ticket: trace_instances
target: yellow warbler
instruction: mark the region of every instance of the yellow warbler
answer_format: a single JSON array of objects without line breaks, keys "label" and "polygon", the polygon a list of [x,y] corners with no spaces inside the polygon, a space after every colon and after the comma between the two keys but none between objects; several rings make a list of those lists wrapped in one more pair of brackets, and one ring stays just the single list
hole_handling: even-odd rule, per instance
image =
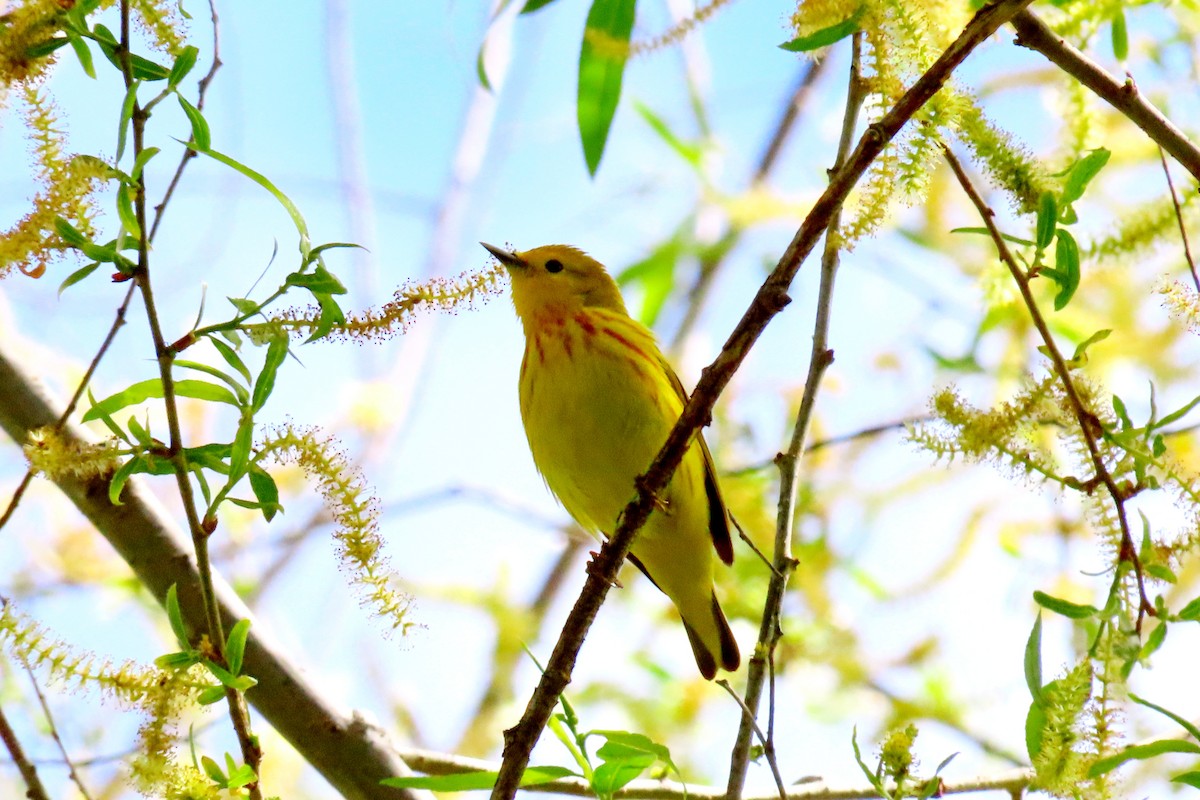
[{"label": "yellow warbler", "polygon": [[[652,333],[628,315],[617,285],[601,264],[572,246],[549,245],[518,253],[483,244],[511,273],[513,303],[527,339],[518,383],[521,413],[534,462],[552,492],[581,526],[593,533],[612,535],[621,512],[635,494],[635,479],[648,469],[681,413],[686,399],[683,387],[659,349]],[[721,495],[712,458],[703,439],[698,434],[660,499],[661,503],[635,538],[629,558],[677,606],[701,674],[711,680],[719,667],[733,671],[740,665],[739,651],[713,590],[713,549],[726,565],[733,561],[729,516]]]}]

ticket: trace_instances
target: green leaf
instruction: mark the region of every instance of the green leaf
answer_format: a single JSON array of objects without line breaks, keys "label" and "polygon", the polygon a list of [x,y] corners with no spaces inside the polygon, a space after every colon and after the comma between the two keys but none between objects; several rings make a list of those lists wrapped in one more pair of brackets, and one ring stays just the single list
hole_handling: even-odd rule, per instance
[{"label": "green leaf", "polygon": [[533,13],[551,4],[555,0],[527,0],[520,13],[524,15]]},{"label": "green leaf", "polygon": [[177,584],[172,583],[167,592],[164,602],[171,628],[181,649],[190,651],[191,645],[188,639],[187,629],[183,619],[181,607],[178,601]]},{"label": "green leaf", "polygon": [[[164,396],[161,379],[154,378],[134,384],[96,404],[83,415],[82,420],[86,422],[97,419],[104,415],[110,415],[125,407]],[[181,380],[174,383],[176,395],[197,399],[227,403],[236,407],[238,403],[236,397],[226,388],[203,381],[195,380]]]},{"label": "green leaf", "polygon": [[25,48],[24,57],[29,60],[34,60],[42,58],[56,51],[70,42],[69,37],[53,37]]},{"label": "green leaf", "polygon": [[312,334],[306,339],[306,343],[315,341],[326,335],[332,330],[333,326],[344,322],[345,317],[339,305],[333,299],[331,295],[314,293],[314,297],[318,302],[321,312]]},{"label": "green leaf", "polygon": [[252,464],[248,471],[248,478],[253,492],[260,505],[265,520],[270,522],[278,511],[282,509],[279,500],[279,494],[277,485],[273,477],[259,466]]},{"label": "green leaf", "polygon": [[220,354],[225,361],[245,379],[246,385],[250,385],[252,381],[252,376],[249,370],[233,348],[228,344],[214,337],[209,337],[209,341]]},{"label": "green leaf", "polygon": [[1200,621],[1200,595],[1189,602],[1182,608],[1178,614],[1179,618],[1184,621]]},{"label": "green leaf", "polygon": [[592,788],[600,798],[610,797],[616,792],[641,775],[646,769],[654,764],[656,759],[648,754],[641,754],[636,756],[608,761],[596,768],[590,782]]},{"label": "green leaf", "polygon": [[628,56],[628,46],[635,16],[636,0],[593,0],[588,16],[580,54],[577,97],[577,120],[587,166],[590,174],[594,176],[601,160],[620,96],[624,69]]},{"label": "green leaf", "polygon": [[154,665],[164,670],[181,670],[186,669],[198,663],[199,657],[196,651],[189,651],[187,652],[176,652],[157,657],[153,660]]},{"label": "green leaf", "polygon": [[1060,209],[1069,206],[1081,197],[1089,184],[1107,163],[1111,154],[1107,149],[1099,148],[1094,150],[1074,163],[1068,170],[1062,193],[1059,201]]},{"label": "green leaf", "polygon": [[[990,236],[992,232],[986,227],[958,227],[950,230],[951,233],[964,233]],[[1031,247],[1037,245],[1034,241],[1007,234],[1001,233],[1001,238],[1008,242]]]},{"label": "green leaf", "polygon": [[202,768],[209,778],[223,787],[225,786],[225,776],[216,762],[208,756],[202,756],[201,759]]},{"label": "green leaf", "polygon": [[69,37],[70,43],[83,70],[89,77],[95,79],[96,75],[92,55],[86,41],[81,37],[77,35],[73,35]]},{"label": "green leaf", "polygon": [[300,251],[306,258],[310,248],[310,239],[306,223],[299,210],[292,201],[269,180],[261,174],[233,159],[219,152],[205,148],[201,148],[197,143],[192,149],[230,167],[259,185],[267,191],[285,208],[301,237]]},{"label": "green leaf", "polygon": [[487,42],[486,38],[481,44],[476,57],[476,73],[478,81],[483,88],[490,93],[494,90],[486,72],[485,50]]},{"label": "green leaf", "polygon": [[1130,746],[1116,754],[1098,760],[1088,769],[1088,777],[1093,778],[1104,774],[1132,760],[1144,760],[1168,753],[1179,753],[1200,754],[1200,745],[1188,741],[1172,740],[1160,740],[1150,743]]},{"label": "green leaf", "polygon": [[652,129],[669,147],[693,168],[698,169],[701,165],[703,154],[702,148],[698,145],[686,142],[681,139],[669,128],[664,120],[643,103],[637,102],[634,107]]},{"label": "green leaf", "polygon": [[1185,729],[1193,739],[1200,743],[1200,728],[1179,715],[1151,702],[1146,700],[1131,692],[1128,696],[1139,704],[1156,711],[1171,719]]},{"label": "green leaf", "polygon": [[1150,426],[1153,429],[1164,427],[1177,421],[1192,411],[1200,402],[1200,396],[1198,396],[1182,407],[1164,417]]},{"label": "green leaf", "polygon": [[230,769],[229,776],[225,787],[231,790],[235,790],[255,782],[258,778],[253,769],[249,765],[243,764],[234,769]]},{"label": "green leaf", "polygon": [[1037,219],[1036,245],[1039,251],[1048,247],[1053,241],[1055,232],[1057,228],[1057,221],[1058,217],[1057,202],[1053,194],[1049,192],[1043,192],[1040,198]]},{"label": "green leaf", "polygon": [[71,273],[60,285],[58,289],[58,294],[60,297],[65,290],[71,286],[83,280],[87,277],[99,267],[99,262],[91,262]]},{"label": "green leaf", "polygon": [[1066,617],[1073,619],[1087,619],[1098,614],[1100,610],[1091,605],[1077,604],[1051,596],[1041,591],[1034,591],[1033,596],[1036,603],[1042,607]]},{"label": "green leaf", "polygon": [[229,476],[227,484],[230,488],[238,482],[245,473],[250,459],[250,452],[253,444],[254,424],[253,414],[243,412],[230,452]]},{"label": "green leaf", "polygon": [[212,705],[224,701],[226,696],[226,691],[224,686],[220,685],[215,685],[204,690],[198,695],[197,702],[201,705]]},{"label": "green leaf", "polygon": [[217,378],[228,384],[237,396],[239,400],[244,402],[250,396],[245,387],[234,377],[218,369],[206,364],[180,359],[174,362],[177,367],[199,371]]},{"label": "green leaf", "polygon": [[1078,246],[1071,234],[1064,229],[1059,228],[1056,233],[1055,262],[1054,279],[1059,284],[1060,289],[1054,300],[1055,311],[1062,310],[1070,301],[1079,285],[1080,279],[1080,263]]},{"label": "green leaf", "polygon": [[327,270],[324,266],[318,265],[313,272],[294,272],[288,275],[284,282],[287,285],[305,288],[316,294],[346,294],[347,290],[337,277]]},{"label": "green leaf", "polygon": [[[498,773],[494,771],[480,771],[446,775],[400,777],[384,779],[382,785],[398,788],[425,789],[442,792],[480,790],[490,789],[495,783]],[[522,775],[520,786],[524,787],[548,783],[561,778],[579,775],[566,768],[555,766],[527,767]]]},{"label": "green leaf", "polygon": [[866,5],[860,5],[852,15],[843,21],[827,27],[808,35],[796,38],[778,46],[782,49],[792,52],[806,52],[828,46],[850,36],[859,29],[859,23],[866,10]]},{"label": "green leaf", "polygon": [[251,406],[252,412],[257,412],[262,409],[273,390],[278,370],[287,356],[288,350],[288,339],[285,334],[273,336],[269,344],[263,368],[254,384]]},{"label": "green leaf", "polygon": [[1139,653],[1139,659],[1146,659],[1159,649],[1165,639],[1168,627],[1166,623],[1160,622],[1149,634]]},{"label": "green leaf", "polygon": [[179,54],[171,68],[168,78],[168,86],[172,88],[176,87],[190,72],[196,63],[199,51],[195,46],[187,45]]},{"label": "green leaf", "polygon": [[179,380],[174,382],[175,395],[209,401],[225,403],[235,407],[239,407],[237,397],[225,387],[210,383],[206,381],[192,380]]},{"label": "green leaf", "polygon": [[1192,771],[1179,774],[1171,778],[1171,781],[1191,786],[1200,790],[1200,771]]},{"label": "green leaf", "polygon": [[1034,703],[1038,704],[1042,702],[1042,669],[1040,655],[1042,624],[1042,619],[1040,609],[1027,641],[1024,653],[1024,675]]},{"label": "green leaf", "polygon": [[1078,345],[1075,350],[1072,361],[1078,363],[1082,363],[1087,350],[1090,346],[1106,339],[1111,335],[1112,329],[1103,329],[1096,332]]},{"label": "green leaf", "polygon": [[640,284],[644,292],[642,306],[637,318],[648,327],[653,327],[674,286],[674,279],[677,263],[684,249],[678,235],[669,239],[658,247],[644,259],[624,269],[615,279],[622,288],[636,282]]},{"label": "green leaf", "polygon": [[156,155],[160,152],[160,148],[156,147],[148,147],[141,151],[136,158],[130,176],[134,181],[138,180],[146,164]]},{"label": "green leaf", "polygon": [[1112,404],[1114,411],[1117,415],[1121,423],[1122,430],[1128,430],[1133,428],[1133,423],[1127,412],[1127,408],[1124,402],[1119,396],[1114,394],[1112,400]]},{"label": "green leaf", "polygon": [[182,95],[177,93],[176,97],[180,105],[190,122],[192,131],[192,139],[199,150],[208,151],[211,145],[211,138],[208,124],[200,110],[196,107]]},{"label": "green leaf", "polygon": [[247,316],[255,314],[259,311],[260,305],[258,302],[244,298],[235,298],[229,297],[228,299],[241,316]]},{"label": "green leaf", "polygon": [[152,445],[152,439],[148,431],[137,421],[136,417],[131,415],[128,420],[127,425],[128,429],[138,443],[144,447],[148,447]]},{"label": "green leaf", "polygon": [[1117,6],[1112,22],[1111,37],[1113,52],[1117,61],[1122,62],[1126,61],[1128,56],[1128,35],[1126,18],[1121,7]]},{"label": "green leaf", "polygon": [[55,218],[54,224],[55,230],[64,243],[72,247],[80,248],[88,243],[87,238],[67,220],[60,216]]},{"label": "green leaf", "polygon": [[134,80],[127,89],[123,99],[119,123],[117,145],[114,163],[118,163],[122,158],[133,113],[136,103],[138,90],[141,82]]},{"label": "green leaf", "polygon": [[235,675],[240,675],[244,658],[245,647],[247,642],[251,624],[249,619],[242,619],[235,624],[228,635],[225,650],[225,655],[231,672]]},{"label": "green leaf", "polygon": [[1032,762],[1040,752],[1043,741],[1046,719],[1045,711],[1037,700],[1030,704],[1025,723],[1025,736],[1028,756]]},{"label": "green leaf", "polygon": [[117,207],[118,217],[126,232],[136,240],[141,240],[141,229],[137,219],[130,187],[128,183],[120,183],[117,190]]}]

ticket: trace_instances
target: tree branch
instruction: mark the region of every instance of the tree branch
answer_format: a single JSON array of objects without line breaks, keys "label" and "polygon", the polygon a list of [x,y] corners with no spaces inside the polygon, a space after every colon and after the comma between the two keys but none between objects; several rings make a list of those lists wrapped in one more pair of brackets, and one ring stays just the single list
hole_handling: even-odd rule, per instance
[{"label": "tree branch", "polygon": [[569,616],[540,681],[519,723],[505,733],[504,757],[492,795],[493,800],[510,800],[515,794],[533,748],[570,678],[583,640],[620,567],[636,534],[654,507],[655,495],[665,487],[698,430],[710,420],[713,405],[769,322],[791,301],[786,292],[806,257],[812,252],[831,218],[869,166],[907,121],[936,93],[967,55],[1032,0],[1001,0],[981,8],[958,37],[900,99],[892,109],[866,131],[845,166],[835,174],[793,238],[780,261],[759,290],[715,361],[705,369],[679,420],[645,476],[637,480],[637,497],[623,510],[617,530],[590,565],[588,581]]},{"label": "tree branch", "polygon": [[[266,720],[348,800],[428,800],[429,794],[380,787],[380,779],[411,774],[397,755],[397,747],[379,725],[319,694],[259,621],[253,621],[243,669],[259,682],[246,696]],[[198,593],[181,589],[198,585],[198,569],[187,537],[136,477],[125,485],[121,506],[109,503],[107,482],[61,478],[57,485],[125,560],[141,582],[161,604],[171,584],[180,586],[179,599],[185,619],[194,631],[204,628],[205,611]],[[30,430],[56,423],[63,403],[53,399],[4,347],[0,347],[0,426],[20,445],[26,441]],[[213,584],[221,615],[228,626],[243,618],[254,620],[253,614],[219,575],[213,575]],[[67,424],[62,430],[64,437],[89,441],[86,430]]]},{"label": "tree branch", "polygon": [[1037,51],[1126,116],[1172,156],[1200,182],[1200,150],[1177,128],[1138,92],[1131,77],[1121,83],[1101,67],[1056,34],[1037,16],[1027,9],[1013,16],[1011,23],[1018,33],[1015,44]]}]

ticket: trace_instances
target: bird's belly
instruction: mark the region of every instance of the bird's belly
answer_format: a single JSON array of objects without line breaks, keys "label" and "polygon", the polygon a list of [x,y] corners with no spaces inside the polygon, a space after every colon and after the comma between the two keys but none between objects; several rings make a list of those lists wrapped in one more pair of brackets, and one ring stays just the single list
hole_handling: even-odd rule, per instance
[{"label": "bird's belly", "polygon": [[656,382],[647,374],[647,368],[629,358],[580,350],[587,347],[577,339],[569,354],[559,351],[557,342],[543,343],[543,352],[529,357],[542,359],[527,368],[521,382],[521,402],[523,421],[535,463],[551,490],[576,520],[594,532],[612,533],[619,513],[635,495],[635,478],[647,470],[677,418],[681,405],[663,401]]}]

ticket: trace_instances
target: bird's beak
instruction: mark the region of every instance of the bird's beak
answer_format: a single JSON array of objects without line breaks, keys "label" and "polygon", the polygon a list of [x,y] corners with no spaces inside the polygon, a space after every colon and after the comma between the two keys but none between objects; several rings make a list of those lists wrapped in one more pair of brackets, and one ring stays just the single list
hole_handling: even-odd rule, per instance
[{"label": "bird's beak", "polygon": [[506,267],[511,268],[522,268],[526,266],[525,262],[515,253],[489,244],[484,242],[479,243]]}]

